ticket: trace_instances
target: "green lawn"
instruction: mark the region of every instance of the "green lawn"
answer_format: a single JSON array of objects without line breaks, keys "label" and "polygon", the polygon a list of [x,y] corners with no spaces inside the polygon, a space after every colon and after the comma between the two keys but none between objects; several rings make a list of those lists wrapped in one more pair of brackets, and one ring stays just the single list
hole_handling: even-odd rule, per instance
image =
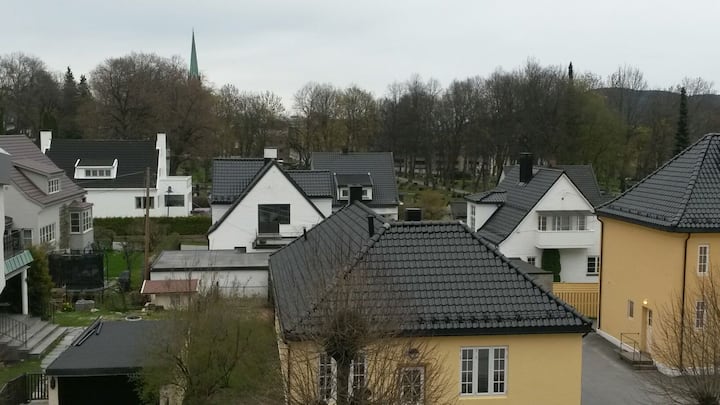
[{"label": "green lawn", "polygon": [[[123,251],[114,251],[106,253],[106,258],[107,274],[109,279],[118,278],[122,272],[129,268]],[[131,252],[129,255],[131,274],[131,290],[139,290],[142,282],[142,268],[144,264],[144,252]]]},{"label": "green lawn", "polygon": [[5,366],[0,366],[0,386],[2,386],[11,380],[25,373],[32,373],[41,371],[40,362],[39,358],[32,360],[26,360],[18,363]]},{"label": "green lawn", "polygon": [[143,312],[138,309],[133,309],[123,312],[110,311],[105,309],[100,309],[95,312],[79,312],[75,311],[69,312],[56,312],[54,316],[54,322],[61,326],[77,327],[88,326],[99,316],[102,316],[104,320],[121,320],[128,316],[136,315],[148,320],[164,319],[171,316],[172,311],[155,311]]}]

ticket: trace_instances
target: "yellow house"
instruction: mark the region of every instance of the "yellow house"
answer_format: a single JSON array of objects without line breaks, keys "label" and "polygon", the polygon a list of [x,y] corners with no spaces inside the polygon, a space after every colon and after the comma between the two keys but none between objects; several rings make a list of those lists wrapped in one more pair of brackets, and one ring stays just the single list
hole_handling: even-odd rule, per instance
[{"label": "yellow house", "polygon": [[696,295],[703,281],[708,279],[720,249],[720,134],[708,134],[618,197],[597,209],[597,213],[603,224],[602,247],[602,270],[600,278],[600,313],[597,332],[616,345],[653,356],[654,340],[668,331],[658,329],[667,323],[671,308],[675,307],[686,325],[702,327],[705,302]]},{"label": "yellow house", "polygon": [[270,257],[270,274],[275,306],[282,372],[288,403],[334,404],[345,395],[401,404],[581,404],[582,337],[591,330],[591,322],[537,284],[496,249],[478,237],[462,222],[417,221],[389,222],[356,201],[331,216]]}]

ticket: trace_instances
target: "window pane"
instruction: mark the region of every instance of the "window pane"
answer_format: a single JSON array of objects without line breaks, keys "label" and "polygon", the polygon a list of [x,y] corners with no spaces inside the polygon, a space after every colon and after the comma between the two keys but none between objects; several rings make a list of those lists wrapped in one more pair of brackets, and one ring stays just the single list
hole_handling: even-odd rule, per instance
[{"label": "window pane", "polygon": [[578,216],[578,230],[586,230],[586,216],[580,215],[582,216]]},{"label": "window pane", "polygon": [[169,194],[165,196],[165,199],[166,207],[183,207],[184,205],[184,196],[180,194],[175,195],[173,194]]},{"label": "window pane", "polygon": [[489,349],[478,349],[478,368],[477,393],[488,393],[489,387]]},{"label": "window pane", "polygon": [[365,388],[365,357],[363,354],[359,354],[357,360],[353,360],[351,368],[352,372],[352,379],[351,392],[354,393],[359,391],[356,391]]},{"label": "window pane", "polygon": [[79,233],[81,231],[80,224],[80,213],[71,213],[70,216],[71,228],[71,232],[75,233]]},{"label": "window pane", "polygon": [[506,350],[503,348],[495,348],[494,350],[493,371],[494,369],[493,378],[493,393],[505,393],[505,367],[506,361],[505,356]]},{"label": "window pane", "polygon": [[424,369],[420,367],[414,367],[412,368],[404,368],[400,370],[401,388],[401,403],[404,405],[418,405],[423,403],[423,391]]},{"label": "window pane", "polygon": [[319,386],[319,394],[320,398],[327,401],[331,399],[333,395],[333,379],[332,362],[332,358],[326,354],[321,354],[319,361],[319,372],[318,374],[319,378],[318,382]]},{"label": "window pane", "polygon": [[263,205],[258,205],[258,217],[259,223],[267,223],[290,224],[290,204],[265,204]]},{"label": "window pane", "polygon": [[461,356],[461,393],[467,394],[473,392],[472,388],[473,382],[473,349],[462,349]]}]

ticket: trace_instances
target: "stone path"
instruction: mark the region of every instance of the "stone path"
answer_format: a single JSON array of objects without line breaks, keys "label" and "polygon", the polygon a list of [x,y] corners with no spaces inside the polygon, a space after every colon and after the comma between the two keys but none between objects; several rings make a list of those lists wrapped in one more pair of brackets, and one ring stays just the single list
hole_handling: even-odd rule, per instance
[{"label": "stone path", "polygon": [[42,359],[41,363],[41,367],[43,371],[68,347],[76,337],[80,335],[85,328],[83,327],[68,327],[65,335],[59,343]]}]

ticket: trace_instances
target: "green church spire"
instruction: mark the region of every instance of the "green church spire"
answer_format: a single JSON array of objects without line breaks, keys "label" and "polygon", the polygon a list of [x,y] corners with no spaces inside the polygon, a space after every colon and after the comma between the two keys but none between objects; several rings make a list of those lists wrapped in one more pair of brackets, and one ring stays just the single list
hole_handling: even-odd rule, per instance
[{"label": "green church spire", "polygon": [[189,77],[198,79],[200,78],[197,60],[196,47],[195,42],[194,31],[193,29],[192,38],[191,55]]}]

